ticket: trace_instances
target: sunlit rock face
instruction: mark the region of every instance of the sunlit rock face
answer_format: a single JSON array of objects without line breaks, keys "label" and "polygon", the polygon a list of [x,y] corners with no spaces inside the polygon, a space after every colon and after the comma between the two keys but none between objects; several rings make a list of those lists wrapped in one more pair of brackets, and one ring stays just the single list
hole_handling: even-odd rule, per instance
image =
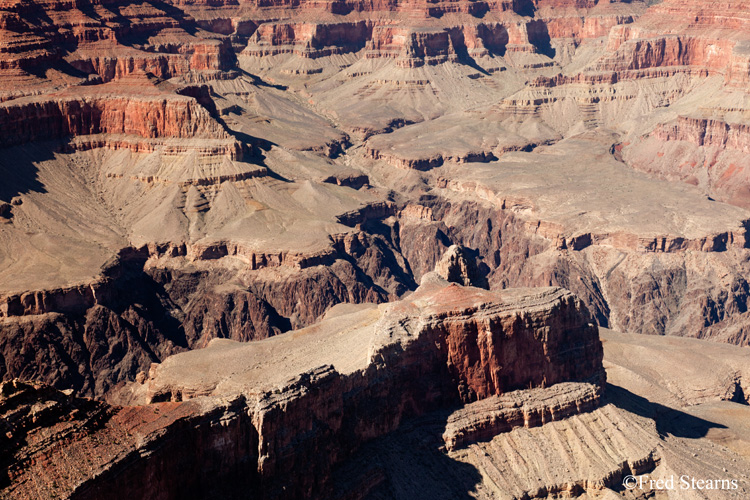
[{"label": "sunlit rock face", "polygon": [[[603,386],[602,345],[586,308],[570,292],[557,288],[517,289],[494,292],[451,284],[432,274],[408,300],[337,315],[313,326],[250,343],[216,339],[204,348],[170,357],[133,382],[111,392],[110,401],[128,406],[115,406],[69,396],[48,387],[12,381],[4,384],[0,406],[12,425],[6,452],[15,459],[6,472],[14,479],[6,492],[22,496],[52,494],[78,498],[147,496],[158,490],[160,497],[211,495],[215,490],[237,499],[248,491],[261,498],[292,498],[322,496],[331,489],[330,472],[364,443],[397,429],[404,419],[517,390],[543,405],[537,416],[520,413],[509,419],[508,427],[535,425],[596,409]],[[485,425],[474,426],[449,440],[452,446],[502,431]],[[69,462],[61,456],[87,457],[86,466],[68,472]],[[205,469],[198,465],[221,455],[220,461]],[[149,458],[130,460],[133,454],[147,454]]]},{"label": "sunlit rock face", "polygon": [[[750,344],[749,141],[750,19],[746,2],[549,0],[469,1],[106,1],[0,3],[0,376],[5,383],[0,408],[8,426],[0,466],[0,496],[82,498],[229,498],[251,490],[259,498],[466,498],[627,495],[620,482],[626,474],[729,474],[745,470],[743,431],[740,404],[748,402],[741,352]],[[605,385],[599,327],[615,330],[609,340],[611,385]],[[647,352],[657,365],[627,357],[627,339],[631,335],[633,352]],[[538,471],[519,466],[518,455],[542,465]]]}]

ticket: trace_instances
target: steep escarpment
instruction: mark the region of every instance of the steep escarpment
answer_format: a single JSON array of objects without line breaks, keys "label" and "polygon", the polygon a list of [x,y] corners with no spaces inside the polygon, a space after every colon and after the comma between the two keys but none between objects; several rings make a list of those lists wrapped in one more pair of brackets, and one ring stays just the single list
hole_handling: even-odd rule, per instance
[{"label": "steep escarpment", "polygon": [[[517,209],[512,197],[503,198],[496,203],[473,202],[446,189],[443,197],[427,197],[403,212],[400,229],[400,244],[411,269],[417,274],[435,264],[452,243],[473,249],[479,258],[478,268],[493,287],[558,285],[572,290],[585,301],[600,325],[609,325],[622,331],[716,338],[743,345],[748,342],[744,335],[748,300],[744,262],[744,230],[740,219],[734,236],[718,234],[707,241],[700,237],[694,251],[684,237],[640,241],[631,237],[611,232],[601,239],[590,232],[565,237],[565,226],[528,220],[526,211]],[[439,241],[438,245],[425,248],[424,241]],[[474,193],[477,186],[472,183],[463,187]],[[495,192],[487,192],[486,197],[495,196]],[[590,197],[587,206],[595,206]],[[715,273],[716,279],[705,279]],[[714,219],[710,229],[716,228]]]},{"label": "steep escarpment", "polygon": [[699,186],[716,199],[744,207],[749,207],[747,184],[747,167],[746,156],[750,139],[746,124],[741,121],[729,121],[725,113],[710,117],[694,116],[680,116],[669,122],[659,124],[651,133],[622,144],[621,148],[624,161],[634,168],[656,176]]},{"label": "steep escarpment", "polygon": [[137,4],[117,1],[96,1],[78,5],[53,0],[32,4],[20,2],[4,4],[0,10],[0,25],[3,41],[0,51],[0,70],[3,76],[2,89],[3,100],[23,95],[37,95],[40,89],[50,90],[67,85],[105,82],[139,72],[149,72],[161,78],[169,78],[195,70],[225,70],[230,68],[234,58],[227,41],[200,30],[192,18],[166,4],[152,3]]},{"label": "steep escarpment", "polygon": [[[288,498],[325,496],[332,468],[366,442],[396,429],[403,419],[455,404],[465,398],[460,387],[471,386],[475,395],[498,394],[518,386],[538,386],[541,382],[522,367],[521,358],[540,365],[550,383],[568,380],[590,380],[598,386],[603,380],[601,344],[584,308],[570,293],[558,289],[516,290],[495,293],[452,285],[433,277],[407,301],[335,317],[307,329],[251,344],[215,340],[205,349],[169,358],[151,369],[148,377],[119,391],[114,397],[121,402],[153,402],[145,406],[120,407],[78,400],[49,389],[10,382],[3,385],[3,413],[14,413],[12,436],[24,436],[7,445],[15,460],[4,467],[11,481],[4,491],[14,495],[50,493],[72,498],[123,497],[143,494],[157,486],[166,498],[204,494],[216,487],[230,498],[253,492],[261,498]],[[486,351],[488,366],[467,357],[475,348],[472,332],[480,325],[499,342]],[[42,454],[62,468],[47,471],[38,483],[25,480]],[[63,448],[70,458],[85,453],[90,457],[85,467],[68,471],[57,457]],[[498,365],[504,348],[520,353],[515,366]],[[221,465],[210,466],[205,479],[197,467],[221,453]],[[46,407],[46,419],[23,418]],[[179,452],[198,445],[201,455]],[[207,362],[217,370],[195,370]],[[178,474],[179,470],[196,470],[187,478]],[[43,438],[51,429],[57,431],[50,442]],[[477,378],[477,369],[487,371],[489,378]],[[82,408],[66,418],[70,406]],[[291,476],[285,473],[291,467],[301,473]],[[146,454],[149,458],[128,458]]]},{"label": "steep escarpment", "polygon": [[716,120],[685,117],[680,116],[674,123],[667,125],[661,125],[654,133],[655,138],[664,141],[682,141],[691,142],[698,146],[710,146],[735,150],[747,153],[750,149],[748,142],[749,131],[747,125],[740,123],[728,123]]},{"label": "steep escarpment", "polygon": [[0,349],[2,377],[39,380],[60,389],[73,388],[81,394],[102,397],[118,383],[135,379],[137,373],[148,371],[150,365],[176,352],[203,347],[213,338],[226,338],[241,341],[258,340],[315,322],[332,306],[339,303],[383,302],[410,286],[398,264],[388,260],[391,250],[362,238],[355,250],[332,250],[324,256],[292,257],[292,262],[267,260],[266,256],[253,254],[253,265],[239,272],[230,265],[222,269],[221,265],[237,258],[202,253],[193,266],[159,265],[160,254],[150,256],[147,250],[123,252],[121,257],[104,270],[103,277],[91,284],[7,295],[2,298],[0,329],[3,333]]},{"label": "steep escarpment", "polygon": [[0,106],[0,120],[2,124],[3,147],[35,141],[84,135],[105,134],[124,134],[147,138],[167,137],[184,138],[208,138],[225,139],[229,137],[225,130],[211,117],[210,113],[193,99],[174,96],[154,96],[150,99],[141,95],[106,95],[106,89],[104,95],[93,96],[71,95],[49,96],[43,100],[32,98],[16,99]]},{"label": "steep escarpment", "polygon": [[[595,393],[581,384],[558,384],[545,393],[563,395],[559,400],[530,398],[537,389],[490,398],[438,415],[433,413],[405,423],[395,433],[368,443],[334,472],[334,498],[408,498],[426,496],[445,500],[458,497],[497,498],[498,492],[515,498],[547,498],[551,496],[629,497],[621,486],[627,474],[668,480],[674,474],[710,474],[731,489],[704,490],[702,495],[730,499],[747,493],[749,484],[741,471],[747,460],[747,442],[744,422],[750,409],[745,405],[720,400],[733,382],[732,373],[739,367],[733,362],[746,355],[743,348],[692,339],[602,332],[609,383],[597,409],[557,420],[545,418],[591,400]],[[491,431],[482,439],[446,452],[446,438],[461,437],[463,432],[479,431],[488,423]],[[646,484],[633,498],[643,495],[670,495],[670,489]],[[689,407],[669,394],[692,401]],[[739,473],[736,489],[730,483],[732,476]],[[492,435],[496,429],[515,428]],[[685,353],[689,362],[677,361]]]},{"label": "steep escarpment", "polygon": [[740,1],[729,4],[715,4],[700,2],[686,2],[666,1],[652,7],[633,27],[616,28],[610,35],[608,48],[616,53],[604,64],[608,67],[638,70],[657,67],[685,67],[689,70],[703,71],[709,74],[721,74],[731,85],[741,85],[747,81],[747,73],[740,68],[746,63],[745,46],[747,40],[745,27],[748,23],[746,5]]},{"label": "steep escarpment", "polygon": [[[311,103],[331,117],[352,137],[365,138],[393,130],[405,124],[431,120],[453,112],[464,111],[481,104],[489,106],[523,87],[524,72],[548,74],[562,69],[579,45],[606,35],[612,26],[634,22],[644,10],[644,3],[594,2],[584,5],[563,3],[534,5],[530,2],[504,2],[488,4],[481,2],[447,2],[428,5],[400,2],[392,5],[369,4],[342,11],[325,12],[325,5],[302,3],[286,8],[290,20],[261,22],[238,57],[240,67],[309,95]],[[279,10],[279,5],[264,5],[259,10],[259,17]],[[309,11],[317,13],[315,23],[304,16]],[[337,92],[336,82],[344,85],[345,92]],[[470,157],[482,157],[480,150]],[[410,12],[407,18],[399,12]],[[191,10],[198,17],[197,9]]]}]

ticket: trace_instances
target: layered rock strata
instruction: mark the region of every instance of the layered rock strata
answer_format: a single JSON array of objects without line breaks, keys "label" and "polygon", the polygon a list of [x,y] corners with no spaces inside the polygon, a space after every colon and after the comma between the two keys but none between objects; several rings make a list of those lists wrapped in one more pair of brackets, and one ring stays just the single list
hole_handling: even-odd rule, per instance
[{"label": "layered rock strata", "polygon": [[449,416],[443,438],[447,449],[451,451],[477,441],[486,441],[503,432],[507,432],[517,427],[536,427],[574,415],[594,410],[599,406],[601,395],[601,386],[595,384],[577,383],[561,383],[548,388],[517,391],[495,396],[469,404]]},{"label": "layered rock strata", "polygon": [[0,325],[3,334],[0,344],[3,377],[39,380],[58,388],[74,388],[82,394],[102,397],[117,383],[134,379],[137,373],[177,352],[203,347],[213,338],[226,338],[241,341],[257,340],[312,323],[334,304],[342,302],[385,302],[390,296],[376,285],[361,282],[365,265],[374,265],[385,278],[398,280],[385,264],[373,263],[370,256],[363,254],[371,243],[362,238],[320,255],[251,254],[240,272],[216,272],[215,263],[238,258],[204,250],[196,253],[193,262],[199,267],[191,270],[158,265],[160,259],[172,259],[181,249],[131,249],[104,269],[104,277],[88,285],[7,295],[2,298]]},{"label": "layered rock strata", "polygon": [[[262,498],[310,498],[325,492],[332,467],[369,440],[395,430],[404,418],[523,387],[538,387],[574,380],[591,380],[600,388],[604,378],[601,343],[585,308],[572,294],[560,289],[488,291],[451,285],[433,276],[406,301],[338,315],[312,327],[246,345],[226,340],[211,342],[207,348],[171,357],[114,394],[111,401],[144,406],[116,406],[79,400],[50,389],[11,382],[4,384],[2,405],[9,431],[6,495],[57,495],[65,498],[140,497],[157,488],[161,498],[198,497],[222,492],[231,497],[252,493]],[[201,449],[199,456],[186,450]],[[36,467],[46,467],[41,477]],[[81,459],[79,467],[67,466]]]},{"label": "layered rock strata", "polygon": [[110,95],[105,94],[97,97],[89,95],[85,97],[71,92],[49,97],[42,101],[34,98],[17,99],[0,105],[0,120],[2,124],[3,147],[35,141],[83,135],[104,134],[124,134],[147,138],[167,137],[184,138],[205,138],[225,139],[229,136],[218,123],[193,98],[173,96],[155,96],[149,99],[142,95],[128,95],[124,96]]},{"label": "layered rock strata", "polygon": [[750,149],[750,135],[746,124],[742,121],[730,121],[726,115],[719,114],[708,117],[700,116],[679,116],[674,120],[660,124],[649,134],[624,142],[620,145],[624,161],[634,168],[655,176],[698,186],[716,199],[746,208],[750,206],[750,193],[747,188],[747,178],[748,174],[747,153]]},{"label": "layered rock strata", "polygon": [[11,2],[0,7],[0,29],[3,37],[0,46],[0,71],[4,77],[0,90],[5,98],[38,93],[40,89],[53,89],[61,85],[96,83],[120,78],[136,72],[149,72],[161,78],[168,78],[194,70],[228,70],[234,58],[229,44],[210,33],[200,31],[193,18],[165,4],[151,3],[136,4],[108,0],[91,2],[79,6],[53,0],[34,4]]},{"label": "layered rock strata", "polygon": [[[474,273],[459,256],[446,256],[445,277],[492,288],[557,285],[573,290],[591,310],[597,322],[625,331],[704,337],[743,345],[748,343],[747,212],[722,202],[744,206],[745,96],[741,84],[745,20],[742,2],[732,2],[725,17],[696,2],[599,2],[595,1],[390,3],[304,2],[132,4],[119,1],[93,2],[90,9],[53,2],[2,6],[2,140],[6,146],[0,159],[1,376],[5,379],[21,376],[99,396],[170,354],[206,345],[213,337],[254,340],[314,323],[335,303],[386,302],[410,291],[454,243],[479,260]],[[106,276],[111,262],[136,248],[124,280]],[[138,285],[123,301],[112,298],[124,282]],[[658,182],[627,167],[695,186]]]},{"label": "layered rock strata", "polygon": [[[746,268],[743,262],[747,244],[746,211],[708,199],[698,189],[654,180],[629,170],[608,151],[609,147],[579,137],[527,152],[508,153],[504,158],[485,165],[446,164],[433,174],[442,189],[433,191],[401,210],[400,245],[416,277],[433,267],[452,243],[474,249],[491,287],[554,285],[568,287],[584,300],[600,324],[624,331],[721,339],[745,346],[746,342]],[[596,148],[601,148],[596,163],[577,162],[584,153],[583,143],[589,154]],[[424,241],[438,241],[437,245],[425,246]],[[612,182],[600,183],[602,177]],[[726,226],[719,222],[725,216]]]}]

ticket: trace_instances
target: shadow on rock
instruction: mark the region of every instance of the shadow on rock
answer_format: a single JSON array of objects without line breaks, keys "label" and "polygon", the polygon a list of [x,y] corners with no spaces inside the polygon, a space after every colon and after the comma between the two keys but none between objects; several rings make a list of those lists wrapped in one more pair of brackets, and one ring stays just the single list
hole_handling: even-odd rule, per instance
[{"label": "shadow on rock", "polygon": [[705,436],[711,428],[725,429],[726,426],[693,416],[679,410],[650,401],[623,388],[612,384],[607,384],[603,404],[610,403],[626,411],[654,420],[660,436],[672,435],[677,437],[690,438],[700,438]]},{"label": "shadow on rock", "polygon": [[[15,196],[33,192],[40,193],[48,192],[38,178],[38,163],[54,158],[53,146],[47,144],[37,145],[14,147],[3,149],[0,161],[0,175],[4,181],[0,185],[0,201],[10,202]],[[0,138],[0,146],[4,145]]]},{"label": "shadow on rock", "polygon": [[436,411],[420,417],[404,421],[397,431],[367,443],[352,458],[335,469],[333,476],[333,493],[326,497],[332,499],[359,498],[370,500],[410,500],[418,498],[428,498],[434,500],[456,500],[476,498],[472,494],[482,479],[480,473],[473,465],[455,460],[441,450],[443,443],[442,435],[450,411]]}]

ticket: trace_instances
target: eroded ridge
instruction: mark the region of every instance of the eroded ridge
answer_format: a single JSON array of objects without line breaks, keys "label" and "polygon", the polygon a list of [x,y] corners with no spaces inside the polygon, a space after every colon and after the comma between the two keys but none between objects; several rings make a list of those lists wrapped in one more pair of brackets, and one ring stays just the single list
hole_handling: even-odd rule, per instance
[{"label": "eroded ridge", "polygon": [[564,382],[551,387],[516,391],[478,401],[467,405],[450,415],[443,436],[447,449],[451,451],[477,441],[489,440],[499,433],[509,431],[517,427],[536,427],[595,409],[599,406],[602,389],[598,384]]},{"label": "eroded ridge", "polygon": [[[482,398],[490,408],[508,390],[531,386],[544,395],[559,382],[589,380],[598,388],[603,383],[602,350],[597,331],[581,301],[565,290],[552,288],[490,291],[450,284],[431,274],[419,289],[406,300],[388,305],[359,307],[359,311],[341,315],[335,308],[330,318],[311,327],[248,344],[224,340],[211,342],[207,348],[175,355],[112,395],[112,402],[127,405],[87,404],[54,391],[13,382],[4,385],[5,404],[20,391],[28,395],[37,391],[40,405],[32,400],[13,415],[31,414],[39,408],[62,408],[43,425],[25,425],[30,419],[14,418],[26,436],[8,445],[13,461],[5,464],[10,483],[5,487],[4,496],[43,496],[55,491],[59,496],[81,498],[131,498],[144,493],[139,488],[158,488],[168,499],[224,491],[230,496],[251,490],[261,498],[308,498],[322,495],[333,467],[367,441],[396,430],[405,419]],[[66,404],[47,403],[49,391]],[[69,466],[86,455],[85,467]],[[68,405],[91,409],[67,413]],[[218,460],[202,470],[202,460]],[[199,449],[199,458],[183,451]],[[74,426],[78,432],[56,432]]]}]

